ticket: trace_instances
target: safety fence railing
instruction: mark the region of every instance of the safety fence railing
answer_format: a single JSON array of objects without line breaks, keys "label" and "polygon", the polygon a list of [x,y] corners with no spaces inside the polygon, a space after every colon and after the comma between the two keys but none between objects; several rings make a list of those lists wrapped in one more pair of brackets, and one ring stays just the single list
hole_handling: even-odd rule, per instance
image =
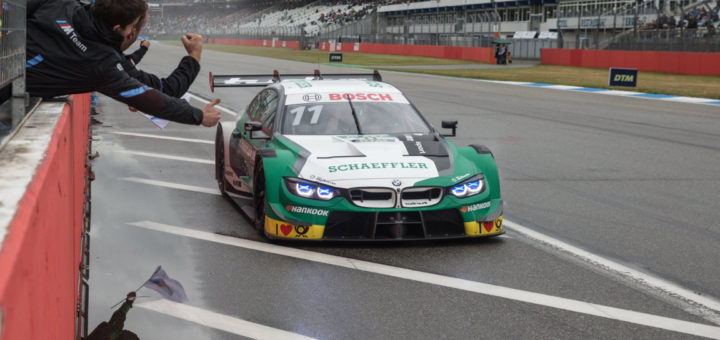
[{"label": "safety fence railing", "polygon": [[[8,137],[22,120],[26,113],[24,108],[28,105],[25,95],[24,77],[25,73],[25,39],[26,1],[18,0],[5,0],[0,2],[0,149]],[[17,98],[11,101],[13,97]]]},{"label": "safety fence railing", "polygon": [[614,38],[609,44],[608,49],[617,50],[656,51],[673,51],[696,52],[720,52],[720,34],[713,28],[683,29],[678,28],[674,29],[639,30],[637,33]]},{"label": "safety fence railing", "polygon": [[4,88],[15,81],[24,77],[25,62],[25,1],[15,0],[0,1],[1,5],[0,10],[0,66],[0,87]]}]

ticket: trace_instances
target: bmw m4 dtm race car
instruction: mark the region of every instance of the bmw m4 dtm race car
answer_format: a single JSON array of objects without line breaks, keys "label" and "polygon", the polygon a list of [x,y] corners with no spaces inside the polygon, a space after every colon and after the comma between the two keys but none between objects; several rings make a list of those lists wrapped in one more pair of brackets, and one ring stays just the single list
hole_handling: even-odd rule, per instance
[{"label": "bmw m4 dtm race car", "polygon": [[231,198],[250,218],[259,232],[272,239],[327,240],[411,240],[495,236],[503,234],[503,210],[497,166],[489,148],[478,145],[457,147],[445,138],[455,136],[457,121],[442,121],[442,127],[452,129],[452,135],[442,135],[431,126],[408,99],[395,87],[382,81],[377,70],[372,74],[344,74],[280,75],[276,72],[272,75],[210,75],[211,88],[263,86],[237,121],[220,123],[216,136],[216,178],[221,192]]}]

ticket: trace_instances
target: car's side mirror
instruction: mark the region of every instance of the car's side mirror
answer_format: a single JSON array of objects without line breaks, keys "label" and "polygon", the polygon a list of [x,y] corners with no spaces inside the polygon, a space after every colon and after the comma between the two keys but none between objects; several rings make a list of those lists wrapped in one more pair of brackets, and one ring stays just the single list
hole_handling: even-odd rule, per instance
[{"label": "car's side mirror", "polygon": [[268,140],[271,139],[264,131],[260,130],[256,131],[251,131],[250,134],[250,139],[264,139]]},{"label": "car's side mirror", "polygon": [[262,129],[262,122],[256,121],[246,121],[244,124],[244,130],[247,131],[258,131]]},{"label": "car's side mirror", "polygon": [[447,129],[452,129],[452,134],[449,135],[443,134],[443,136],[448,137],[454,137],[456,136],[456,132],[458,121],[447,121],[443,120],[442,123],[442,128]]}]

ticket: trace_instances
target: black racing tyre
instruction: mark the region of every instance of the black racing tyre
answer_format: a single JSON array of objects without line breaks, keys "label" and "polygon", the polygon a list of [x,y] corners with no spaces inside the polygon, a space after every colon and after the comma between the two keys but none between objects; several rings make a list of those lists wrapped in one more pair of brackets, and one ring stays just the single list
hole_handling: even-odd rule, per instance
[{"label": "black racing tyre", "polygon": [[218,185],[219,191],[225,196],[228,185],[224,173],[225,172],[224,165],[225,165],[223,132],[221,127],[222,126],[218,125],[215,144],[215,172],[216,178]]},{"label": "black racing tyre", "polygon": [[254,202],[255,216],[254,227],[261,235],[265,235],[264,225],[265,225],[267,201],[266,194],[264,170],[262,159],[259,159],[256,163],[256,169],[254,179]]}]

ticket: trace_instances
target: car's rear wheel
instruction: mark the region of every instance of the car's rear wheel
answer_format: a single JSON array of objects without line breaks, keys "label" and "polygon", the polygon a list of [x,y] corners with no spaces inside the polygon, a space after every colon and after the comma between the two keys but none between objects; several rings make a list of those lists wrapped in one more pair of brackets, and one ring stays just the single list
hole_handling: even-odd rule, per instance
[{"label": "car's rear wheel", "polygon": [[264,170],[262,159],[259,159],[255,165],[256,170],[254,180],[254,202],[255,216],[254,227],[261,235],[265,235],[265,224],[267,203]]},{"label": "car's rear wheel", "polygon": [[222,127],[218,126],[216,137],[215,146],[215,164],[216,178],[218,185],[219,190],[221,194],[225,195],[227,190],[227,181],[224,174],[225,170],[224,144]]}]

